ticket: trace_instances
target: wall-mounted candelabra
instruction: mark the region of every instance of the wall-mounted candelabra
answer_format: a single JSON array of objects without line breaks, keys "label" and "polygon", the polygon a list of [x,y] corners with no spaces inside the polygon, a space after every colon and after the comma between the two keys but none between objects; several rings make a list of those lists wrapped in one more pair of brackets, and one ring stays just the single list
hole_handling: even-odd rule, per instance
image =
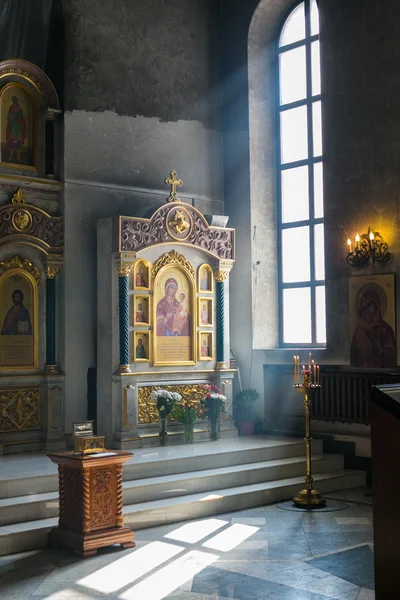
[{"label": "wall-mounted candelabra", "polygon": [[384,242],[379,232],[372,232],[370,228],[369,228],[367,233],[362,234],[361,236],[357,233],[355,240],[355,244],[354,251],[350,239],[347,240],[348,252],[346,259],[347,263],[351,266],[361,268],[369,263],[370,259],[373,262],[385,263],[390,259],[391,255],[388,249],[388,244]]}]

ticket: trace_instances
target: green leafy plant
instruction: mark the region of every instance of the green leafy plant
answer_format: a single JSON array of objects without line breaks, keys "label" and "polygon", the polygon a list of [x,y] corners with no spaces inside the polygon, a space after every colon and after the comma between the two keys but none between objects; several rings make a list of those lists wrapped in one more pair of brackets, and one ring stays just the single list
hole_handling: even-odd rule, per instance
[{"label": "green leafy plant", "polygon": [[259,397],[259,393],[254,389],[245,389],[235,395],[234,406],[233,405],[235,422],[238,422],[252,419],[252,412],[253,406]]},{"label": "green leafy plant", "polygon": [[183,400],[183,401],[175,405],[172,413],[173,419],[185,425],[193,425],[195,421],[200,415],[200,409],[199,405],[190,400]]}]

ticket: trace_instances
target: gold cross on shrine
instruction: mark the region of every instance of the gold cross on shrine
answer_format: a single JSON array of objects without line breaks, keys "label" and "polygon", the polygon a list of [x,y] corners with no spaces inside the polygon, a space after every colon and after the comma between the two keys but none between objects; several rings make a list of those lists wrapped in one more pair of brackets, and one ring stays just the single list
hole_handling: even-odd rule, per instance
[{"label": "gold cross on shrine", "polygon": [[177,179],[176,176],[176,171],[172,170],[169,177],[166,178],[165,181],[166,184],[171,186],[170,197],[166,200],[169,202],[181,202],[181,200],[177,197],[176,193],[176,189],[177,187],[181,187],[183,185],[183,181],[181,179]]}]

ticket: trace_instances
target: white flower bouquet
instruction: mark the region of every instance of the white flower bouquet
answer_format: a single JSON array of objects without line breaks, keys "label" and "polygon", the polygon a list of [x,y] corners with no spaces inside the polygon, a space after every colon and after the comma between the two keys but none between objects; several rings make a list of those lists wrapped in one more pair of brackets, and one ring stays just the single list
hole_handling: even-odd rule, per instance
[{"label": "white flower bouquet", "polygon": [[180,394],[175,392],[170,392],[164,389],[159,389],[152,391],[149,397],[151,401],[156,402],[158,411],[161,418],[165,419],[171,414],[174,409],[176,405],[182,398]]}]

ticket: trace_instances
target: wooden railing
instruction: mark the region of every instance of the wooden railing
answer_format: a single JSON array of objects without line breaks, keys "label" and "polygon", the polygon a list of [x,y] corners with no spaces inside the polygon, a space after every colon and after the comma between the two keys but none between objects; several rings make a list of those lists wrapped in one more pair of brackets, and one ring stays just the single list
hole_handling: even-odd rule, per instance
[{"label": "wooden railing", "polygon": [[321,391],[315,395],[312,407],[312,419],[335,422],[369,424],[369,412],[368,399],[372,386],[384,384],[400,383],[400,373],[386,370],[366,371],[340,367],[321,367]]}]

